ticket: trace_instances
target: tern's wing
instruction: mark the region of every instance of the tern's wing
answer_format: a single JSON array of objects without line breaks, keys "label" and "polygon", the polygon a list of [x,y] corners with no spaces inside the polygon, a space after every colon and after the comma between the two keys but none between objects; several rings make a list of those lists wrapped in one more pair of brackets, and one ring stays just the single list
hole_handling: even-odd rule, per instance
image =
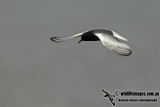
[{"label": "tern's wing", "polygon": [[100,89],[106,94],[108,94],[104,89]]},{"label": "tern's wing", "polygon": [[115,106],[114,97],[114,96],[110,94],[108,97],[112,104]]},{"label": "tern's wing", "polygon": [[115,106],[115,104],[114,100],[111,100],[110,98],[111,103]]},{"label": "tern's wing", "polygon": [[112,51],[120,55],[125,56],[131,55],[132,52],[131,49],[128,45],[117,40],[114,36],[106,34],[107,33],[95,33],[95,34],[101,41],[103,45]]},{"label": "tern's wing", "polygon": [[54,36],[50,38],[51,41],[56,42],[65,42],[63,41],[68,40],[74,38],[81,37],[82,34],[86,32],[83,32],[69,37],[63,38],[58,37],[54,37]]}]

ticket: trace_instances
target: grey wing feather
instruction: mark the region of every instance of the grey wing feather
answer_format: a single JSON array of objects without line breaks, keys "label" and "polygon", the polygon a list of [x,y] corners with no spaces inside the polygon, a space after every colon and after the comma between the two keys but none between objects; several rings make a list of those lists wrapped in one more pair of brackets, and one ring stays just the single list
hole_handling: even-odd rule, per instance
[{"label": "grey wing feather", "polygon": [[123,56],[127,56],[132,54],[132,52],[129,46],[126,44],[119,41],[111,35],[108,35],[104,33],[99,33],[95,34],[101,41],[103,45],[115,53],[116,53]]}]

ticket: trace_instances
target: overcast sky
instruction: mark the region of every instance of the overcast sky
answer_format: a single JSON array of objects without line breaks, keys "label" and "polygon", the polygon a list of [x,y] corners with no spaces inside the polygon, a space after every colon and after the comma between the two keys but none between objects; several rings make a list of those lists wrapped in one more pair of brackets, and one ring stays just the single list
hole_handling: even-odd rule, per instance
[{"label": "overcast sky", "polygon": [[[160,36],[160,0],[1,0],[0,3],[0,107],[112,107],[110,100],[102,98],[105,94],[101,92],[102,87],[112,93],[116,90],[156,91],[160,91],[160,77],[159,79],[160,71],[160,42],[159,44]],[[79,44],[77,43],[80,38],[75,39],[58,44],[51,42],[49,38],[53,36],[67,37],[90,29],[104,29],[113,30],[129,40],[127,44],[132,48],[133,54],[127,57],[118,56],[107,49],[98,41],[94,42],[83,42]],[[159,107],[160,103],[121,103],[117,101],[118,97],[115,100],[118,107],[149,107]]]}]

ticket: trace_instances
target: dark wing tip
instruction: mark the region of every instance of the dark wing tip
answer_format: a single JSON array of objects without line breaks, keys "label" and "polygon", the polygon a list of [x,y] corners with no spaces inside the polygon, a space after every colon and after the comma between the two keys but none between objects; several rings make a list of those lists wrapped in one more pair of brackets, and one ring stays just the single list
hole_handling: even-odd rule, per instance
[{"label": "dark wing tip", "polygon": [[59,37],[51,37],[50,40],[54,42],[62,42],[62,39]]},{"label": "dark wing tip", "polygon": [[102,92],[104,92],[107,96],[108,94],[108,92],[106,90],[102,89],[101,88]]},{"label": "dark wing tip", "polygon": [[115,102],[113,102],[112,103],[115,107]]},{"label": "dark wing tip", "polygon": [[104,89],[100,89],[103,90],[101,91],[105,93],[106,91]]}]

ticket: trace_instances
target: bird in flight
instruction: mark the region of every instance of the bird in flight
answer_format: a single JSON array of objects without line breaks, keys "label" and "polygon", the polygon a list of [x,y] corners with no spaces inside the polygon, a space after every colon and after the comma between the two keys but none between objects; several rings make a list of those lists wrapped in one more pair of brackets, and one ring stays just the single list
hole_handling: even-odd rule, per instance
[{"label": "bird in flight", "polygon": [[50,38],[51,41],[59,43],[59,42],[63,42],[70,39],[74,38],[81,37],[80,41],[78,43],[82,42],[83,41],[101,41],[104,46],[109,49],[115,53],[116,53],[122,56],[128,56],[132,54],[131,48],[125,43],[124,43],[119,40],[127,41],[128,41],[128,40],[117,33],[113,31],[109,30],[100,29],[96,29],[94,30],[86,31],[72,36],[64,38],[56,37],[54,37],[54,36]]},{"label": "bird in flight", "polygon": [[112,104],[115,106],[115,101],[114,103],[113,97],[115,97],[115,95],[112,95],[103,89],[101,89],[106,95],[103,97],[108,97]]}]

